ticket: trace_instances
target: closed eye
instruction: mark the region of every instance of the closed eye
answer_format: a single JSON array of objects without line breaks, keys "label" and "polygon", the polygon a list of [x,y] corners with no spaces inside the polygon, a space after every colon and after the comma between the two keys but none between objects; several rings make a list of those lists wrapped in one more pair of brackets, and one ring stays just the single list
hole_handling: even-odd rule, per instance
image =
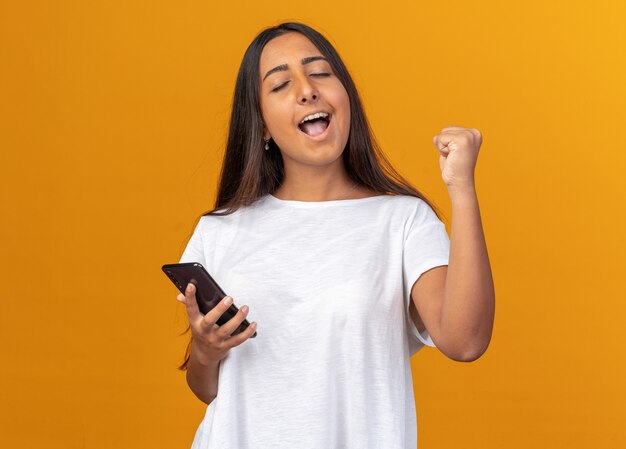
[{"label": "closed eye", "polygon": [[[277,92],[284,88],[288,83],[290,81],[286,81],[286,82],[280,85],[273,89],[272,88],[272,92]],[[331,75],[328,73],[314,73],[309,76],[324,77],[328,77]]]},{"label": "closed eye", "polygon": [[286,82],[282,84],[273,89],[272,88],[272,92],[277,92],[286,86],[288,82]]}]

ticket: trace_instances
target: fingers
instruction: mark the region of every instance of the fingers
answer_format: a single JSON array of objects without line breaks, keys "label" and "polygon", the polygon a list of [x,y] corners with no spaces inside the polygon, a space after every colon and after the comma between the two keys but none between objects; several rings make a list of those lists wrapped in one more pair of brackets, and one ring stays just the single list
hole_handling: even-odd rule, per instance
[{"label": "fingers", "polygon": [[218,333],[222,338],[226,339],[230,337],[237,329],[245,319],[249,311],[249,307],[244,304],[232,318],[219,327]]},{"label": "fingers", "polygon": [[232,337],[227,340],[227,344],[231,347],[238,346],[252,336],[255,332],[257,328],[257,322],[252,322],[244,331]]},{"label": "fingers", "polygon": [[446,156],[450,152],[450,148],[448,148],[448,145],[452,140],[453,135],[447,134],[440,134],[433,137],[433,142],[435,146],[440,153],[442,155]]},{"label": "fingers", "polygon": [[231,336],[239,327],[249,313],[249,307],[245,305],[230,319],[221,326],[216,326],[217,322],[224,313],[229,309],[233,302],[232,297],[228,296],[224,297],[220,302],[205,315],[200,312],[197,303],[195,295],[195,286],[189,283],[184,295],[179,293],[176,300],[185,303],[189,319],[190,326],[198,333],[207,335],[213,332],[218,339],[226,343],[228,347],[236,346],[252,336],[256,330],[256,323],[252,323],[242,332],[232,337]]},{"label": "fingers", "polygon": [[202,327],[208,329],[212,329],[215,325],[219,319],[229,308],[233,301],[232,297],[226,295],[220,302],[205,315],[202,319]]},{"label": "fingers", "polygon": [[196,298],[195,297],[195,286],[191,283],[189,283],[185,291],[185,294],[179,294],[176,299],[180,302],[185,304],[188,315],[190,325],[197,322],[200,317],[202,316],[199,310]]},{"label": "fingers", "polygon": [[[231,336],[240,326],[246,318],[249,312],[249,306],[243,305],[234,316],[225,323],[218,327],[215,334],[230,347],[236,346],[252,336],[256,330],[256,322],[252,323],[243,331],[231,337]],[[217,321],[229,307],[232,302],[232,298],[226,297],[224,301],[217,306],[208,314],[203,319],[207,326],[214,326]],[[217,309],[220,307],[220,311],[211,317],[208,316]],[[227,306],[226,299],[230,300]]]},{"label": "fingers", "polygon": [[453,131],[460,131],[468,129],[468,128],[461,127],[457,126],[449,126],[441,129],[442,132]]},{"label": "fingers", "polygon": [[440,134],[433,136],[433,143],[442,155],[446,155],[451,151],[449,145],[452,141],[453,144],[477,144],[479,147],[482,142],[482,135],[478,129],[453,126],[450,126],[442,129]]}]

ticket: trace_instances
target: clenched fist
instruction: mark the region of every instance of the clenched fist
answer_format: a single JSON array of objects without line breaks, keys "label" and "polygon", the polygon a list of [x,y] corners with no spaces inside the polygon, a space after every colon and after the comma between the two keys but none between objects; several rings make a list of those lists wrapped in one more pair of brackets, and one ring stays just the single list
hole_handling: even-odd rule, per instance
[{"label": "clenched fist", "polygon": [[452,126],[441,129],[441,133],[433,137],[433,142],[440,154],[439,161],[443,180],[447,187],[474,187],[474,173],[478,155],[479,149],[482,143],[482,135],[477,129]]}]

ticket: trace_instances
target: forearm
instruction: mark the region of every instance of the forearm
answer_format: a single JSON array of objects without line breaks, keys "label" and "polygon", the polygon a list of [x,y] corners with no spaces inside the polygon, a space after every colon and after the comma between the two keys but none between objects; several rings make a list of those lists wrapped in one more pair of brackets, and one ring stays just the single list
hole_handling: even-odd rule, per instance
[{"label": "forearm", "polygon": [[203,360],[203,358],[198,356],[198,352],[193,343],[192,344],[190,358],[187,365],[186,378],[188,384],[193,393],[202,401],[209,405],[214,400],[217,395],[218,387],[220,361],[216,362]]},{"label": "forearm", "polygon": [[486,349],[491,338],[495,309],[495,295],[493,281],[481,220],[476,190],[472,187],[449,189],[452,206],[452,218],[450,242],[450,252],[444,298],[440,318],[440,328],[454,350],[462,360],[470,361],[479,357]]}]

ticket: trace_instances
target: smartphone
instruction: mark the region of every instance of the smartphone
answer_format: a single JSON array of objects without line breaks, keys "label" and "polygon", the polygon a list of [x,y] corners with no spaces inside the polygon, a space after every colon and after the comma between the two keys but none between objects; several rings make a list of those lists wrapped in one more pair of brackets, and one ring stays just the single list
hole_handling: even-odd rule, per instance
[{"label": "smartphone", "polygon": [[[205,315],[221,301],[226,295],[217,283],[200,263],[194,262],[189,263],[167,264],[162,266],[162,270],[174,284],[183,295],[188,284],[191,283],[196,287],[196,299],[201,313]],[[238,308],[233,303],[221,316],[216,323],[221,326],[233,317],[238,312]],[[236,335],[245,330],[251,324],[245,319],[240,325],[231,335]],[[256,337],[257,331],[250,337],[252,338]]]}]

